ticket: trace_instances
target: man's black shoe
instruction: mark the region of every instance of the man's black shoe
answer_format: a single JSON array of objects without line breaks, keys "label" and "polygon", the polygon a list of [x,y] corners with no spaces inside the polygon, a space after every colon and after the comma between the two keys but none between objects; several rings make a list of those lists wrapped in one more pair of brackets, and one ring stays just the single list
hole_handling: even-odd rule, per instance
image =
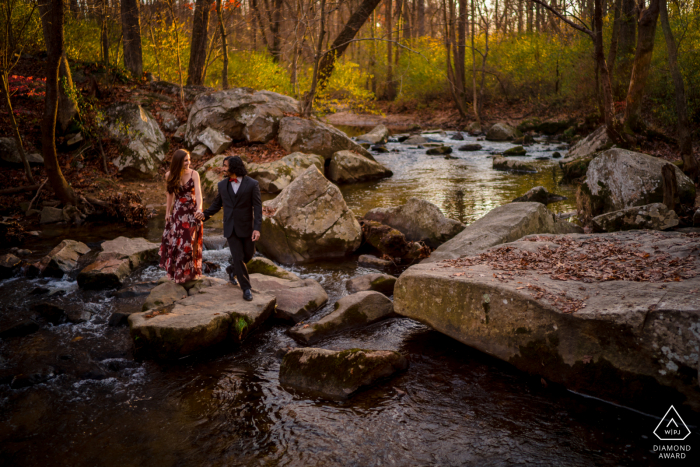
[{"label": "man's black shoe", "polygon": [[229,273],[229,278],[230,282],[234,285],[238,285],[235,274],[231,273]]},{"label": "man's black shoe", "polygon": [[244,300],[248,301],[252,301],[253,300],[253,296],[252,293],[250,289],[248,289],[243,292],[243,296]]}]

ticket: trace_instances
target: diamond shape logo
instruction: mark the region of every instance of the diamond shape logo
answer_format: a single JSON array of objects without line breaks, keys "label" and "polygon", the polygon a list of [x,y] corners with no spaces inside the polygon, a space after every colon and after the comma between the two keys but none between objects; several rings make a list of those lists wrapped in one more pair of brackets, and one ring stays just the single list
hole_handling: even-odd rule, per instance
[{"label": "diamond shape logo", "polygon": [[681,441],[686,439],[689,435],[690,431],[674,407],[675,406],[671,406],[666,413],[661,421],[657,426],[654,432],[658,439],[664,441]]}]

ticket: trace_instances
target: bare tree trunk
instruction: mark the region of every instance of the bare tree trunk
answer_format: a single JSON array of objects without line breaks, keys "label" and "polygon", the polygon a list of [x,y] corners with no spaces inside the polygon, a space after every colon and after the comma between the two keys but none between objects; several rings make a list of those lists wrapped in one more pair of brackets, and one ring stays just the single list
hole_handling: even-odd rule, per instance
[{"label": "bare tree trunk", "polygon": [[675,168],[673,164],[667,163],[662,168],[663,203],[670,210],[675,211],[678,197],[678,189]]},{"label": "bare tree trunk", "polygon": [[[270,51],[270,47],[268,43],[266,34],[263,25],[262,17],[261,16],[257,2],[257,0],[251,0],[251,8],[258,26],[263,43],[264,46]],[[253,28],[254,34],[256,29]]]},{"label": "bare tree trunk", "polygon": [[216,0],[216,6],[221,38],[222,40],[223,57],[222,80],[222,89],[229,89],[228,78],[228,60],[227,37],[224,21],[222,7],[222,0]]},{"label": "bare tree trunk", "polygon": [[39,6],[43,24],[47,50],[45,96],[45,106],[42,124],[42,148],[45,169],[52,188],[59,200],[65,204],[77,205],[77,198],[74,192],[63,176],[58,162],[55,141],[55,133],[59,100],[59,70],[64,59],[64,37],[63,30],[65,10],[64,0],[42,0]]},{"label": "bare tree trunk", "polygon": [[206,63],[207,56],[208,36],[209,14],[213,0],[196,0],[195,9],[193,18],[192,35],[188,70],[187,85],[202,85],[204,78],[204,70]]},{"label": "bare tree trunk", "polygon": [[524,22],[523,21],[524,6],[523,3],[527,0],[518,0],[517,20],[518,24],[518,33],[519,35],[523,33]]},{"label": "bare tree trunk", "polygon": [[102,60],[105,66],[109,66],[109,43],[108,18],[107,9],[108,7],[107,0],[101,0],[100,7],[100,20],[101,38],[101,42]]},{"label": "bare tree trunk", "polygon": [[637,9],[635,4],[635,0],[620,0],[620,11],[617,54],[618,56],[618,66],[613,63],[609,63],[611,74],[617,77],[614,87],[616,96],[624,96],[631,74],[636,45],[637,19]]},{"label": "bare tree trunk", "polygon": [[[615,0],[614,6],[615,12],[614,10],[613,29],[611,35],[611,42],[608,54],[607,63],[609,70],[612,76],[614,73],[614,68],[617,54],[619,38],[620,22],[620,5],[623,0]],[[611,75],[611,81],[613,78]]]},{"label": "bare tree trunk", "polygon": [[416,33],[417,37],[421,37],[425,35],[425,0],[414,0],[414,7],[416,10]]},{"label": "bare tree trunk", "polygon": [[478,123],[480,130],[482,125],[480,111],[479,101],[477,92],[476,71],[476,60],[475,37],[476,25],[475,4],[475,0],[471,0],[471,15],[472,19],[471,30],[471,39],[472,61],[472,75],[473,97],[473,108],[477,125]]},{"label": "bare tree trunk", "polygon": [[385,35],[389,40],[387,43],[387,74],[386,81],[385,98],[388,100],[393,100],[395,96],[395,88],[393,78],[393,65],[392,61],[393,55],[392,40],[392,0],[385,0],[385,27],[386,31]]},{"label": "bare tree trunk", "polygon": [[667,4],[666,0],[661,0],[660,9],[660,19],[666,43],[669,67],[674,84],[677,118],[678,118],[677,131],[677,136],[679,148],[684,162],[683,170],[692,180],[697,182],[699,177],[699,171],[698,162],[693,155],[692,140],[692,134],[689,123],[685,90],[683,79],[677,60],[678,51],[669,22]]},{"label": "bare tree trunk", "polygon": [[603,98],[603,111],[606,127],[606,131],[611,140],[616,142],[620,142],[620,138],[614,116],[614,106],[610,74],[604,55],[603,30],[602,0],[594,0],[594,43],[596,67],[600,73]]},{"label": "bare tree trunk", "polygon": [[631,135],[640,127],[642,102],[644,91],[653,53],[655,33],[660,8],[659,4],[661,0],[651,0],[648,8],[642,11],[638,25],[638,37],[635,58],[626,101],[624,128],[626,134]]},{"label": "bare tree trunk", "polygon": [[123,41],[124,63],[127,69],[137,78],[143,74],[142,49],[140,27],[139,0],[121,0],[121,13],[123,37]]},{"label": "bare tree trunk", "polygon": [[281,51],[281,38],[279,32],[281,20],[282,4],[282,0],[274,0],[274,7],[271,18],[270,29],[273,40],[270,48],[270,52],[275,62],[279,62]]},{"label": "bare tree trunk", "polygon": [[320,20],[318,41],[314,58],[314,68],[312,78],[312,83],[310,91],[306,95],[304,100],[303,100],[301,112],[304,116],[308,117],[311,115],[313,108],[313,103],[315,98],[318,80],[318,77],[323,46],[323,40],[326,33],[325,26],[325,0],[320,0]]}]

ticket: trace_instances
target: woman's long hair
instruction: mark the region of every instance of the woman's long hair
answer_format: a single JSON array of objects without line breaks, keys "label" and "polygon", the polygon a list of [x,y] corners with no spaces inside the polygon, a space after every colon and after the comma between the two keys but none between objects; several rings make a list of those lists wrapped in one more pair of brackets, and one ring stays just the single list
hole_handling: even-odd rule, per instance
[{"label": "woman's long hair", "polygon": [[179,148],[173,155],[170,166],[169,172],[169,176],[167,180],[167,193],[175,193],[179,190],[180,182],[183,172],[183,162],[185,157],[189,155],[188,151]]}]

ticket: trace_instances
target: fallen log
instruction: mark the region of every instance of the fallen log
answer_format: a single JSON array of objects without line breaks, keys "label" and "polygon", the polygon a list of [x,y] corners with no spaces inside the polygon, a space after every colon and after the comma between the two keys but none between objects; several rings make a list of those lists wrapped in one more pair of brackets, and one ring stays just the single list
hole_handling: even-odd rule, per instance
[{"label": "fallen log", "polygon": [[32,185],[28,186],[11,188],[7,189],[0,190],[0,196],[14,194],[29,191],[33,191],[39,189],[40,185],[36,184],[37,185]]}]

